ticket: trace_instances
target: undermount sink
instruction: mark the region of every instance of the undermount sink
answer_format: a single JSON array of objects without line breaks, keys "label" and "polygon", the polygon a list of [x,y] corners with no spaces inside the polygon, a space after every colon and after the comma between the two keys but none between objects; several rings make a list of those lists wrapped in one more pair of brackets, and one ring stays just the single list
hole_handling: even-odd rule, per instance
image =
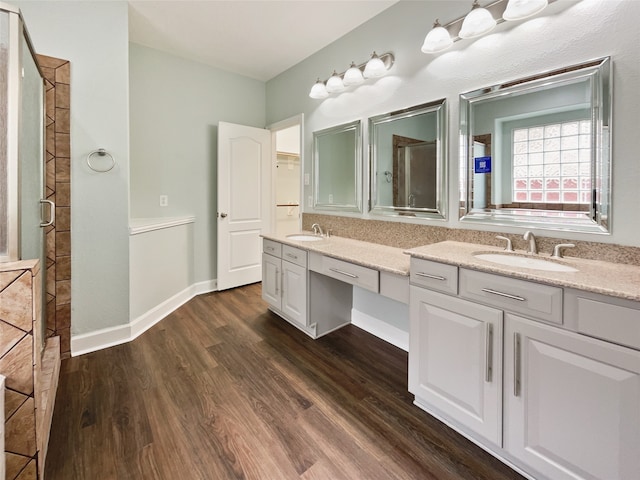
[{"label": "undermount sink", "polygon": [[486,261],[508,266],[532,269],[559,272],[577,272],[578,270],[572,267],[559,263],[542,259],[502,253],[476,253],[473,257]]},{"label": "undermount sink", "polygon": [[323,240],[324,237],[318,235],[310,234],[306,234],[300,233],[302,234],[293,234],[287,235],[288,239],[296,241],[311,242],[319,241]]}]

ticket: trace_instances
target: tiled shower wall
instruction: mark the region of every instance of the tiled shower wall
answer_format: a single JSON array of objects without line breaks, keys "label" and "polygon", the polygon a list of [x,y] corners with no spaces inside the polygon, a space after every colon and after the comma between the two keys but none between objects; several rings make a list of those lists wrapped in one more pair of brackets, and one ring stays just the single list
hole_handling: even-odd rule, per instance
[{"label": "tiled shower wall", "polygon": [[47,336],[60,336],[61,358],[68,358],[70,354],[71,293],[71,186],[70,161],[70,61],[37,54],[37,59],[45,79],[46,103],[46,197],[56,203],[56,216],[55,225],[46,229],[46,263],[45,267],[46,283],[46,304]]}]

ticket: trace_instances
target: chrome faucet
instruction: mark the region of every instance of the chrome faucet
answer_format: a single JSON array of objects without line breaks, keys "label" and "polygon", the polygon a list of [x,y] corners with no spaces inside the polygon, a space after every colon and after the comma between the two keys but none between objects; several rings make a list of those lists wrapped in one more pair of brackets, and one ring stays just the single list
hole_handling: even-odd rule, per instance
[{"label": "chrome faucet", "polygon": [[317,235],[323,236],[323,232],[319,224],[315,223],[311,226],[313,233]]},{"label": "chrome faucet", "polygon": [[527,253],[532,254],[537,254],[538,252],[537,248],[535,235],[530,231],[526,231],[523,237],[525,241],[528,241],[528,244]]}]

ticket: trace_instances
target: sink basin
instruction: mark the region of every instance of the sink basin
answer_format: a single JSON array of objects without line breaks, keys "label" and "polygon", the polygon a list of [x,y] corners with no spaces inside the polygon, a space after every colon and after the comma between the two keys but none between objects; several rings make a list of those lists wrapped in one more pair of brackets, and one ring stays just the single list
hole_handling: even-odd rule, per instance
[{"label": "sink basin", "polygon": [[559,272],[577,272],[578,270],[572,267],[559,263],[538,258],[519,256],[511,254],[493,253],[479,253],[474,255],[477,259],[508,266],[517,267],[540,270]]},{"label": "sink basin", "polygon": [[311,242],[319,241],[323,240],[324,237],[318,235],[310,234],[304,234],[300,233],[302,234],[293,234],[287,235],[288,239],[296,241]]}]

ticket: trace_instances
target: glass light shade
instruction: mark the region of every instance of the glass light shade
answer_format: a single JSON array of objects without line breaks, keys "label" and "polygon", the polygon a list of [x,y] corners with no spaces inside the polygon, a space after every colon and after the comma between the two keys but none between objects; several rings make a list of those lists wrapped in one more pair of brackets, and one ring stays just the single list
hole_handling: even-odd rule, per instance
[{"label": "glass light shade", "polygon": [[534,15],[542,11],[548,4],[548,0],[509,0],[506,8],[503,14],[503,19],[506,21],[511,21],[523,19]]},{"label": "glass light shade", "polygon": [[334,71],[331,77],[327,80],[326,87],[326,91],[329,93],[337,93],[343,91],[345,88],[342,78]]},{"label": "glass light shade", "polygon": [[321,99],[328,98],[329,94],[324,83],[318,79],[316,83],[313,86],[308,96],[315,99]]},{"label": "glass light shade", "polygon": [[356,66],[354,62],[352,62],[350,68],[345,72],[343,80],[343,84],[346,86],[351,86],[358,85],[364,82],[364,78],[361,70]]},{"label": "glass light shade", "polygon": [[447,29],[441,26],[436,19],[432,30],[427,34],[423,45],[421,49],[422,53],[436,53],[447,49],[454,43]]},{"label": "glass light shade", "polygon": [[477,37],[488,33],[494,29],[496,25],[496,21],[492,16],[490,12],[484,8],[479,7],[476,0],[471,11],[466,16],[463,22],[462,27],[459,33],[459,38],[466,39]]},{"label": "glass light shade", "polygon": [[371,58],[367,63],[364,70],[363,74],[365,78],[372,78],[379,77],[385,74],[387,70],[385,65],[383,61],[379,58],[377,54],[374,52]]}]

